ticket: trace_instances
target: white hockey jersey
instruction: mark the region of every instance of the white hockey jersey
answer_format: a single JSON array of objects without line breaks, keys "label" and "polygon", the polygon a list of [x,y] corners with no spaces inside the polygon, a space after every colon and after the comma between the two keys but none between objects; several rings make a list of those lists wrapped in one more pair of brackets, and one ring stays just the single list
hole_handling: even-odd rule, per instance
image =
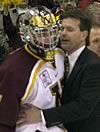
[{"label": "white hockey jersey", "polygon": [[[26,91],[22,99],[22,105],[27,104],[31,104],[41,109],[45,109],[55,107],[57,106],[55,105],[59,103],[59,98],[56,98],[56,92],[57,90],[60,96],[62,93],[62,87],[61,82],[63,78],[64,72],[64,54],[62,50],[58,48],[55,51],[55,66],[50,62],[45,62],[45,61],[41,59],[42,60],[37,61],[36,65],[33,67],[29,80],[29,82],[27,86]],[[41,122],[39,122],[39,123],[23,125],[21,126],[17,126],[16,128],[16,132],[35,132],[37,129],[41,131],[42,132],[64,132],[64,129],[56,126],[48,128]]]}]

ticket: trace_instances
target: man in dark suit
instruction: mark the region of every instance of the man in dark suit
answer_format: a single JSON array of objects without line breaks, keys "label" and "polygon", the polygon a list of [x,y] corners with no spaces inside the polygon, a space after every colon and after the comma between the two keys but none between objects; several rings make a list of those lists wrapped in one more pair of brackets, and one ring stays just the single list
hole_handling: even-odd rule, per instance
[{"label": "man in dark suit", "polygon": [[[74,10],[69,12],[65,12],[62,17],[62,30],[61,34],[62,40],[62,47],[66,50],[68,54],[70,70],[69,71],[68,77],[65,82],[65,86],[63,90],[62,99],[62,106],[45,110],[42,110],[42,120],[44,115],[45,122],[47,127],[53,126],[55,125],[64,124],[65,128],[67,128],[68,132],[100,132],[100,60],[98,56],[87,48],[87,46],[89,43],[89,35],[91,27],[91,21],[87,15],[87,14],[78,10]],[[23,120],[29,122],[36,122],[41,120],[40,117],[40,110],[39,110],[34,107],[33,107],[26,112],[26,116],[25,114]]]}]

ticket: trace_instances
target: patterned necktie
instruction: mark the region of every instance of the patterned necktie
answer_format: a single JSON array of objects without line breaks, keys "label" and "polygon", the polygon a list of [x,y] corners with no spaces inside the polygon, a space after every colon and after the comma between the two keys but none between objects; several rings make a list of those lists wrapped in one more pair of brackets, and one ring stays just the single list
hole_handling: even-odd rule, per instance
[{"label": "patterned necktie", "polygon": [[65,70],[64,77],[65,79],[64,80],[68,79],[69,69],[69,61],[68,56],[65,56],[64,67],[65,65]]}]

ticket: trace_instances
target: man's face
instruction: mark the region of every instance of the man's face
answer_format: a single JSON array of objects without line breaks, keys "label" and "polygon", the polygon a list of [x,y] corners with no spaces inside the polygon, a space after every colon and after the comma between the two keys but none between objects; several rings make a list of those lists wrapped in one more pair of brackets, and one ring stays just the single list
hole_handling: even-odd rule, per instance
[{"label": "man's face", "polygon": [[38,39],[37,40],[38,42],[42,44],[49,45],[50,43],[50,37],[51,37],[49,33],[47,32],[49,31],[47,31],[37,34]]},{"label": "man's face", "polygon": [[80,20],[71,18],[66,18],[68,19],[63,19],[62,24],[62,28],[61,35],[62,41],[61,45],[62,43],[62,48],[66,50],[68,53],[69,54],[73,53],[73,52],[81,47],[85,44],[85,40],[87,36],[87,32],[85,31],[80,31],[80,26],[79,28],[80,22]]},{"label": "man's face", "polygon": [[58,33],[58,29],[52,29],[52,30],[48,28],[47,31],[40,31],[40,33],[37,33],[36,37],[37,36],[36,38],[38,43],[38,44],[45,48],[52,48],[55,44],[57,40]]},{"label": "man's face", "polygon": [[100,56],[100,27],[93,27],[91,28],[90,37],[90,48],[96,53]]},{"label": "man's face", "polygon": [[61,0],[63,1],[59,3],[61,3],[61,8],[65,10],[72,9],[76,7],[76,4],[74,0],[73,1],[69,0]]}]

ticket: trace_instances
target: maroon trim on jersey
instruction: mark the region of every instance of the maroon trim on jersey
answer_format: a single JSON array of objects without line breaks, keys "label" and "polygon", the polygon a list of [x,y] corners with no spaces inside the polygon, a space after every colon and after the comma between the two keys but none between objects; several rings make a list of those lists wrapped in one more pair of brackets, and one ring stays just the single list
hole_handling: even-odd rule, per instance
[{"label": "maroon trim on jersey", "polygon": [[[26,51],[24,47],[22,48],[21,48],[7,58],[4,62],[0,67],[0,95],[2,95],[2,98],[0,102],[0,131],[2,128],[2,124],[6,126],[5,129],[6,130],[6,127],[15,126],[16,122],[17,121],[20,108],[20,103],[21,99],[23,96],[25,92],[29,79],[31,72],[34,66],[38,60],[38,59],[32,56]],[[10,132],[11,131],[4,131],[6,132]]]},{"label": "maroon trim on jersey", "polygon": [[42,59],[41,58],[40,54],[39,56],[36,50],[34,49],[33,48],[31,45],[27,44],[26,46],[25,44],[25,49],[29,54],[38,59]]}]

